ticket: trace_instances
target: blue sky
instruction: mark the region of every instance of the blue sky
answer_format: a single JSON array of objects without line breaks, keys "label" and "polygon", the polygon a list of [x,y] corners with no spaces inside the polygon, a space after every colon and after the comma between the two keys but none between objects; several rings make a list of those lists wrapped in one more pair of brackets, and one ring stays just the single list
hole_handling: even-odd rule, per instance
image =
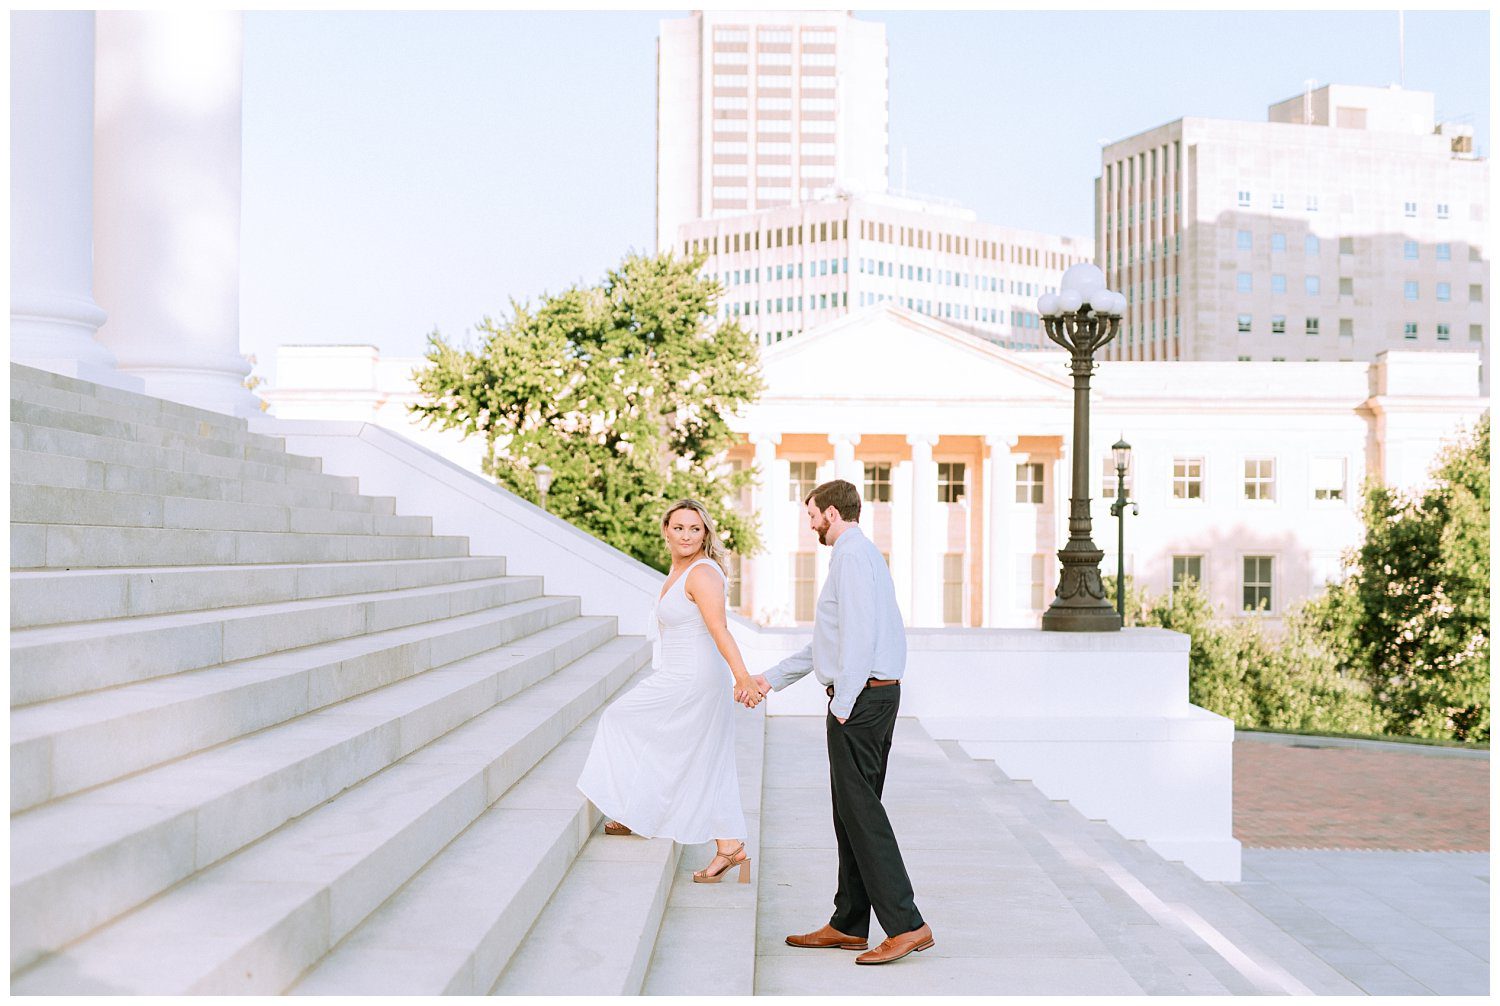
[{"label": "blue sky", "polygon": [[[661,14],[637,13],[247,13],[245,21],[241,346],[258,357],[257,373],[272,379],[278,344],[371,343],[386,356],[419,355],[432,329],[458,339],[485,315],[503,316],[511,303],[597,279],[629,250],[651,251],[654,222],[655,39]],[[961,201],[995,223],[1091,236],[1092,186],[1099,167],[1099,145],[1184,116],[1263,119],[1267,105],[1301,92],[1306,79],[1381,86],[1399,80],[1396,12],[1278,13],[919,13],[876,11],[856,15],[886,23],[890,52],[891,185],[911,190]],[[1490,24],[1484,12],[1407,13],[1405,86],[1435,92],[1440,116],[1474,123],[1478,148],[1489,155]]]}]

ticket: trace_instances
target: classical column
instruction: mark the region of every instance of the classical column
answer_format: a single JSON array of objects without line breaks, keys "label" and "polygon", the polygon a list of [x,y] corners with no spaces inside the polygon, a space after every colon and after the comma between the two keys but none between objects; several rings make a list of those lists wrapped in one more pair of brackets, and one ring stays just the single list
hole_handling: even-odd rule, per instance
[{"label": "classical column", "polygon": [[911,517],[912,539],[912,586],[911,625],[923,627],[935,627],[943,625],[942,568],[942,546],[946,533],[946,526],[940,524],[943,512],[937,502],[937,468],[932,456],[932,449],[938,440],[937,434],[912,434],[906,437],[912,453],[912,498]]},{"label": "classical column", "polygon": [[[820,544],[815,544],[816,590],[820,591],[826,579],[831,560],[831,548]],[[818,463],[817,473],[818,485],[839,477],[836,460],[825,460]],[[848,448],[852,454],[852,444]]]},{"label": "classical column", "polygon": [[97,14],[96,109],[94,140],[94,205],[95,289],[100,304],[110,313],[99,337],[114,353],[121,369],[144,379],[149,394],[224,413],[258,416],[258,400],[242,386],[250,368],[239,348],[242,15],[233,12],[149,13],[115,11]]},{"label": "classical column", "polygon": [[773,571],[778,538],[776,526],[782,511],[776,504],[786,499],[787,489],[784,483],[780,486],[780,496],[775,495],[776,449],[780,441],[779,434],[753,433],[748,437],[755,450],[754,463],[756,474],[751,493],[751,513],[757,518],[762,550],[745,561],[745,579],[749,588],[749,611],[753,618],[760,619],[785,601],[785,586],[778,592],[775,586],[777,581]]},{"label": "classical column", "polygon": [[985,618],[984,624],[989,627],[999,627],[1008,624],[1016,604],[1014,593],[1013,549],[1011,538],[1016,486],[1014,457],[1011,452],[1018,442],[1018,437],[1003,434],[985,436],[985,444],[988,449],[986,496],[988,504],[986,509]]},{"label": "classical column", "polygon": [[834,449],[834,478],[846,480],[855,485],[863,498],[864,484],[864,474],[863,465],[855,459],[854,449],[860,442],[861,438],[859,434],[845,433],[832,433],[828,438]]},{"label": "classical column", "polygon": [[913,498],[911,462],[903,460],[893,465],[891,479],[890,525],[891,529],[891,573],[899,608],[907,625],[912,623],[912,516]]},{"label": "classical column", "polygon": [[115,371],[115,358],[95,336],[106,316],[93,296],[93,189],[95,14],[88,12],[18,12],[11,13],[11,359],[16,362],[103,383],[140,390],[141,383]]},{"label": "classical column", "polygon": [[[1053,461],[1050,479],[1054,492],[1051,501],[1054,530],[1054,553],[1063,549],[1069,539],[1069,504],[1072,488],[1071,468],[1068,443],[1060,442],[1057,458]],[[1050,562],[1050,583],[1055,590],[1061,560]]]}]

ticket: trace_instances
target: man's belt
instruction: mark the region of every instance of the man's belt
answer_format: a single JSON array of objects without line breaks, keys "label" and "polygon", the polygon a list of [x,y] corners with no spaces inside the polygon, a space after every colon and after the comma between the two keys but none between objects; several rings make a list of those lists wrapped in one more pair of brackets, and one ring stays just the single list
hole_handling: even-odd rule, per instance
[{"label": "man's belt", "polygon": [[[864,687],[871,688],[882,687],[900,684],[899,679],[885,679],[869,678]],[[834,697],[834,686],[828,684],[826,691],[829,697]]]}]

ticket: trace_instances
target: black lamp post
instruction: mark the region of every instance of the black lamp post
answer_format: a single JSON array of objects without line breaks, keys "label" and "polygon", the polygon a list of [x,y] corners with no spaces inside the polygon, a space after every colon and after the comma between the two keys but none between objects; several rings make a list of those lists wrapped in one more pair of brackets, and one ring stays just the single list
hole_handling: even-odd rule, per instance
[{"label": "black lamp post", "polygon": [[1125,479],[1131,456],[1131,447],[1123,438],[1111,446],[1117,477],[1116,497],[1110,508],[1111,515],[1118,518],[1116,609],[1123,625],[1125,617],[1125,560],[1124,541],[1125,511],[1128,506],[1134,515],[1139,515],[1137,504],[1128,498],[1125,486]]},{"label": "black lamp post", "polygon": [[1122,621],[1107,600],[1100,569],[1103,554],[1091,539],[1089,420],[1089,390],[1095,351],[1107,344],[1118,332],[1125,296],[1106,289],[1102,272],[1090,263],[1079,263],[1064,271],[1060,293],[1041,296],[1038,306],[1048,337],[1071,353],[1071,372],[1074,380],[1073,451],[1073,493],[1070,501],[1069,540],[1058,554],[1062,567],[1053,602],[1042,618],[1042,629],[1050,631],[1119,631]]}]

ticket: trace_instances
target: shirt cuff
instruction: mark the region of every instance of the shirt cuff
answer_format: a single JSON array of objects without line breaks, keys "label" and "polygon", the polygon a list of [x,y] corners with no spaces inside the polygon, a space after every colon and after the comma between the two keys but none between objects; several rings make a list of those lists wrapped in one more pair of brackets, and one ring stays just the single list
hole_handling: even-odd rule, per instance
[{"label": "shirt cuff", "polygon": [[830,704],[830,711],[836,718],[847,719],[851,714],[854,701],[841,698],[836,692],[835,696]]}]

